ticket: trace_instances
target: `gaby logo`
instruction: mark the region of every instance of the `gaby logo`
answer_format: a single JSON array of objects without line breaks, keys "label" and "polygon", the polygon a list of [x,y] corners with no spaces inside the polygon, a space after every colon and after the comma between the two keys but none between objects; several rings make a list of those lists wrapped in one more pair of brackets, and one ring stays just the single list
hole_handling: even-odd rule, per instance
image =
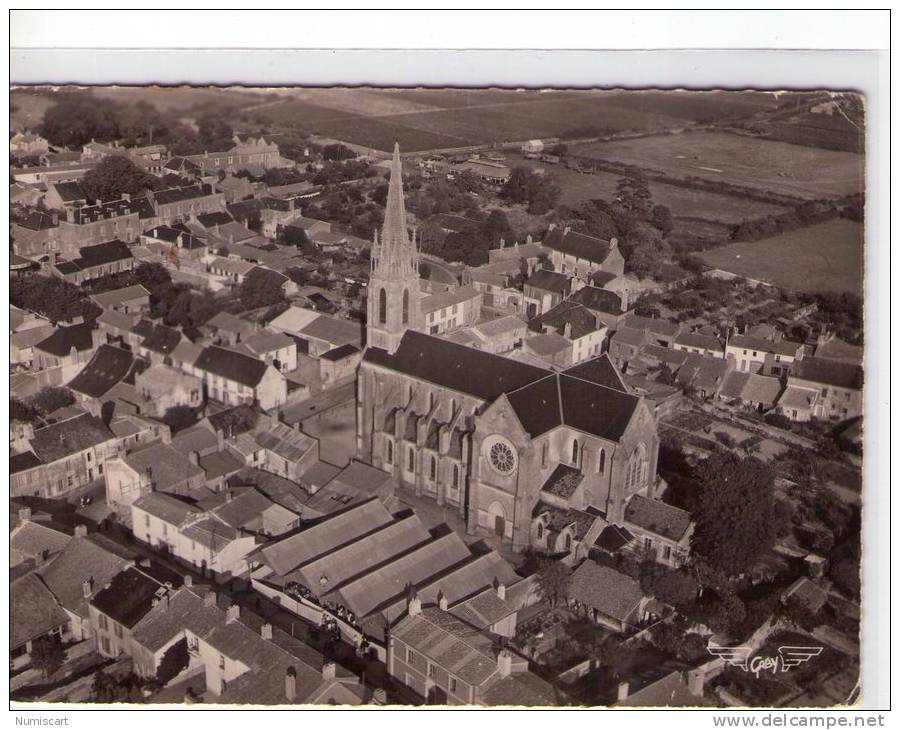
[{"label": "gaby logo", "polygon": [[812,659],[823,651],[823,646],[779,646],[777,655],[767,656],[759,655],[751,658],[752,648],[748,646],[727,647],[710,645],[707,650],[713,655],[722,659],[727,663],[754,674],[758,678],[762,672],[783,673]]}]

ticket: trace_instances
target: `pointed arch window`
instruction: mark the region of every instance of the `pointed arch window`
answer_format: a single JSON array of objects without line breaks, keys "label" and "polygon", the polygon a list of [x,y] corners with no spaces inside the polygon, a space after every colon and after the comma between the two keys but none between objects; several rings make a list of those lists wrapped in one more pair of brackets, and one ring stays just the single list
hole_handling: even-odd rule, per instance
[{"label": "pointed arch window", "polygon": [[402,302],[402,323],[406,325],[409,321],[409,309],[410,299],[409,290],[405,289],[403,293]]},{"label": "pointed arch window", "polygon": [[437,469],[437,464],[436,457],[431,456],[430,460],[429,475],[432,481],[436,479]]},{"label": "pointed arch window", "polygon": [[380,324],[385,324],[387,316],[387,296],[386,291],[383,287],[379,292],[378,307],[378,320]]},{"label": "pointed arch window", "polygon": [[414,471],[415,463],[415,454],[414,450],[411,446],[408,450],[408,471]]},{"label": "pointed arch window", "polygon": [[548,443],[545,441],[542,446],[541,457],[541,464],[542,468],[547,468],[548,454],[549,452]]},{"label": "pointed arch window", "polygon": [[574,439],[572,446],[572,456],[571,460],[573,465],[578,466],[579,448],[579,443],[577,439]]},{"label": "pointed arch window", "polygon": [[458,465],[454,464],[452,470],[452,485],[454,489],[458,488],[459,484],[459,469]]},{"label": "pointed arch window", "polygon": [[393,445],[392,441],[388,440],[386,442],[386,464],[393,464]]},{"label": "pointed arch window", "polygon": [[598,466],[597,470],[599,474],[603,474],[605,470],[605,465],[606,457],[605,450],[601,448],[599,452],[598,461]]}]

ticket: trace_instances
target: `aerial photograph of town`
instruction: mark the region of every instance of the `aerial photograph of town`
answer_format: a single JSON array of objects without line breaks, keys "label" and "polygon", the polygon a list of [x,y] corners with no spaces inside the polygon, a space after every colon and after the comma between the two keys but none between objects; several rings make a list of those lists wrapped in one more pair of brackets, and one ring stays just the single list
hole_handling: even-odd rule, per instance
[{"label": "aerial photograph of town", "polygon": [[26,86],[10,88],[10,699],[17,703],[172,705],[281,705],[786,708],[852,706],[860,692],[863,297],[867,104],[857,91],[508,88]]}]

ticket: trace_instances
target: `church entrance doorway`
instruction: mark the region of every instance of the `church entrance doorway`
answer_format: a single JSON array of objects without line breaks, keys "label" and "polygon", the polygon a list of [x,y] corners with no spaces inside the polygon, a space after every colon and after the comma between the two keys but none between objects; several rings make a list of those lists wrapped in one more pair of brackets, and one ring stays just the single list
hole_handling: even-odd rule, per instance
[{"label": "church entrance doorway", "polygon": [[503,537],[505,533],[505,520],[501,515],[495,516],[494,531],[497,536]]}]

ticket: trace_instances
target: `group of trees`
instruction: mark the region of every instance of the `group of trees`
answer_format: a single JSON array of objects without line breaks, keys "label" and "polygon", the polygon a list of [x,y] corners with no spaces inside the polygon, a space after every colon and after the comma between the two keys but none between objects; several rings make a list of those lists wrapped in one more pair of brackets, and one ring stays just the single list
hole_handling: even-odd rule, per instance
[{"label": "group of trees", "polygon": [[81,288],[54,276],[36,274],[29,276],[19,277],[10,279],[10,303],[22,309],[35,312],[42,315],[52,322],[64,322],[80,316],[86,321],[93,321],[101,312],[100,308],[89,299]]},{"label": "group of trees", "polygon": [[242,307],[246,310],[272,306],[284,302],[285,298],[283,290],[280,286],[273,286],[273,276],[271,271],[258,267],[248,273],[238,289],[238,297]]},{"label": "group of trees", "polygon": [[93,168],[87,171],[81,181],[81,185],[89,199],[106,201],[120,199],[123,193],[134,195],[150,190],[157,190],[166,185],[160,178],[143,171],[130,159],[123,155],[111,155],[106,157]]},{"label": "group of trees", "polygon": [[528,212],[535,215],[543,215],[554,209],[558,202],[561,194],[561,189],[552,176],[541,175],[526,167],[516,167],[511,170],[510,176],[500,192],[502,198],[512,203],[525,204]]},{"label": "group of trees", "polygon": [[424,251],[436,253],[448,262],[460,261],[474,267],[488,262],[488,251],[498,247],[501,239],[511,243],[515,240],[516,233],[512,228],[505,213],[499,209],[494,209],[482,220],[476,220],[462,230],[445,234],[434,226],[424,227],[421,233]]}]

